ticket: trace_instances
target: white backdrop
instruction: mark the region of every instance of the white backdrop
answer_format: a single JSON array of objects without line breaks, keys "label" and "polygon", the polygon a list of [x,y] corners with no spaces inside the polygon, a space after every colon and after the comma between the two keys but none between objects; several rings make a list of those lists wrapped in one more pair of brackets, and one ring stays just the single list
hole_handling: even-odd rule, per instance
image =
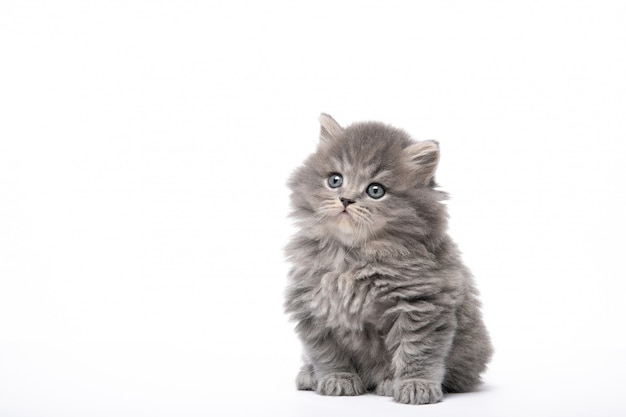
[{"label": "white backdrop", "polygon": [[[429,415],[624,415],[623,378],[626,356],[623,250],[626,172],[626,5],[619,1],[464,2],[370,1],[0,1],[0,416],[35,416],[352,415],[356,416]],[[318,131],[317,116],[323,110],[344,124],[369,119],[385,121],[409,131],[417,139],[438,139],[443,151],[437,180],[450,195],[451,230],[476,276],[497,353],[479,393],[447,396],[441,404],[414,409],[381,397],[329,398],[294,390],[300,347],[281,308],[287,268],[281,251],[289,236],[287,176],[315,147]]]}]

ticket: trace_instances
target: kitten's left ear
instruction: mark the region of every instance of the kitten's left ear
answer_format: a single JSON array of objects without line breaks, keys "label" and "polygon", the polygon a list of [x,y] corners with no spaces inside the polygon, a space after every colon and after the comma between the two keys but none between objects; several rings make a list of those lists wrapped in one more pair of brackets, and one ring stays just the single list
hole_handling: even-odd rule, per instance
[{"label": "kitten's left ear", "polygon": [[339,136],[343,133],[343,129],[336,120],[329,115],[325,113],[321,113],[319,117],[320,125],[320,139],[324,142],[330,140]]},{"label": "kitten's left ear", "polygon": [[416,173],[419,180],[423,185],[429,185],[435,173],[439,160],[439,145],[437,141],[429,141],[419,142],[404,149],[406,159],[412,170]]}]

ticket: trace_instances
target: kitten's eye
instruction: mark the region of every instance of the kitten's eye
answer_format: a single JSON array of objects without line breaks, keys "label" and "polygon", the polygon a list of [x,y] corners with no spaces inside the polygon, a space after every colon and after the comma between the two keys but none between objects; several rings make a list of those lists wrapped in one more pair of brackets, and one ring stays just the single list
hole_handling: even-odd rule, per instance
[{"label": "kitten's eye", "polygon": [[331,174],[331,175],[328,179],[328,185],[332,188],[337,188],[341,186],[343,182],[343,177],[339,174],[334,173],[336,174]]},{"label": "kitten's eye", "polygon": [[384,187],[380,184],[377,183],[373,183],[368,186],[366,191],[369,196],[374,199],[379,199],[384,196],[385,192],[385,191]]}]

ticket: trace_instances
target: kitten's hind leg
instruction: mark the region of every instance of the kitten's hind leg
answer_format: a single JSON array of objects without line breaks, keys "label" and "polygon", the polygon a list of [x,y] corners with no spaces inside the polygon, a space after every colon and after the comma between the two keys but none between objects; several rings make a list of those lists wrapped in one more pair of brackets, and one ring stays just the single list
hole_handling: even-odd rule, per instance
[{"label": "kitten's hind leg", "polygon": [[460,308],[457,313],[458,326],[451,350],[446,361],[446,373],[443,383],[444,392],[469,392],[476,389],[481,382],[480,374],[486,369],[486,365],[492,356],[493,350],[488,333],[482,320],[476,297],[471,295]]},{"label": "kitten's hind leg", "polygon": [[316,390],[317,386],[317,381],[314,370],[313,366],[309,364],[302,365],[302,367],[296,379],[296,385],[298,390]]}]

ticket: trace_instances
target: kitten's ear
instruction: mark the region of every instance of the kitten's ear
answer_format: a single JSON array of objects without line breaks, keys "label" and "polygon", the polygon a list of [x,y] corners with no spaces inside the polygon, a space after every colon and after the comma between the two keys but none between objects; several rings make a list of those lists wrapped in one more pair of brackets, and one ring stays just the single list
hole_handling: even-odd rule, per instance
[{"label": "kitten's ear", "polygon": [[320,138],[322,142],[330,140],[342,134],[343,128],[329,115],[325,113],[321,113],[319,117],[320,125]]},{"label": "kitten's ear", "polygon": [[410,146],[404,149],[406,159],[412,170],[416,173],[419,180],[423,185],[430,185],[431,181],[434,176],[439,160],[439,144],[435,141],[423,141]]}]

